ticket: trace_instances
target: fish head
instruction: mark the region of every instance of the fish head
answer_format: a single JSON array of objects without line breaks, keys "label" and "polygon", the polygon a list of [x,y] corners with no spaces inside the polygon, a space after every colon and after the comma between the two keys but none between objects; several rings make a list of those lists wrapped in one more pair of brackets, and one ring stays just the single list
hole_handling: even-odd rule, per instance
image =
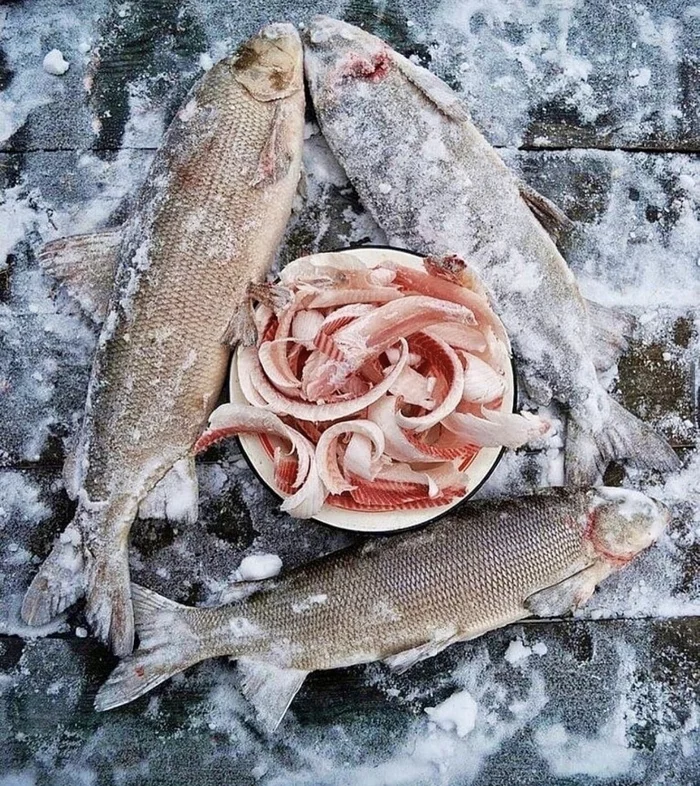
[{"label": "fish head", "polygon": [[599,557],[615,565],[623,565],[654,543],[667,527],[671,517],[669,509],[661,503],[637,491],[622,488],[600,487],[590,491],[590,502],[584,534]]},{"label": "fish head", "polygon": [[266,102],[287,97],[303,89],[303,61],[301,40],[295,26],[285,23],[275,23],[263,27],[258,34],[244,43],[235,54],[226,61],[226,65],[232,70],[237,81],[244,86],[255,99]]},{"label": "fish head", "polygon": [[304,65],[315,103],[319,109],[337,104],[342,96],[365,89],[369,85],[383,81],[392,69],[392,50],[380,39],[355,26],[327,16],[315,16],[304,31]]}]

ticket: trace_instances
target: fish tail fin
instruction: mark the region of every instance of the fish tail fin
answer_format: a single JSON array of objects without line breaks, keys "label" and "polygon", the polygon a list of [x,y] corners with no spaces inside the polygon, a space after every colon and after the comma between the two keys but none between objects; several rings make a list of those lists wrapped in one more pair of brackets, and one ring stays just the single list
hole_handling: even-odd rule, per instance
[{"label": "fish tail fin", "polygon": [[135,628],[139,638],[139,648],[131,655],[123,659],[100,689],[95,700],[95,710],[105,711],[130,702],[143,695],[161,683],[192,665],[200,659],[197,654],[199,640],[189,623],[189,616],[192,610],[139,585],[131,584],[131,595],[133,603]]},{"label": "fish tail fin", "polygon": [[128,557],[128,539],[125,535],[90,547],[91,553],[86,564],[86,617],[92,631],[99,639],[108,644],[113,653],[121,657],[131,653],[134,645],[134,618],[132,604]]},{"label": "fish tail fin", "polygon": [[45,625],[85,594],[85,575],[84,571],[85,561],[80,532],[72,523],[64,531],[34,578],[24,597],[21,609],[21,616],[24,622],[32,626]]},{"label": "fish tail fin", "polygon": [[594,432],[572,414],[568,421],[565,462],[567,485],[588,486],[598,482],[610,461],[624,458],[637,467],[667,471],[677,470],[680,466],[680,461],[673,449],[661,435],[608,396],[609,411],[602,428]]},{"label": "fish tail fin", "polygon": [[[135,511],[134,506],[124,508],[111,506],[89,508],[79,504],[75,517],[62,534],[32,582],[24,598],[21,613],[23,619],[28,625],[44,625],[80,598],[86,595],[86,617],[93,632],[102,640],[108,643],[116,655],[126,655],[133,649],[134,629],[131,605],[128,559],[128,530]],[[92,537],[95,532],[103,533],[102,537]],[[115,522],[124,525],[116,528]]]}]

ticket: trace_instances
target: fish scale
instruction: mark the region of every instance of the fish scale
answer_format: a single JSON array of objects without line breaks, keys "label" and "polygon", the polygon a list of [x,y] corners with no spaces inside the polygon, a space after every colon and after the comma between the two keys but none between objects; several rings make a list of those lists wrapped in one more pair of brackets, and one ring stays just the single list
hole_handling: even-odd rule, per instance
[{"label": "fish scale", "polygon": [[247,598],[216,608],[186,608],[143,588],[135,588],[136,623],[142,647],[120,664],[97,696],[96,708],[105,710],[132,700],[174,674],[205,658],[228,655],[238,659],[244,676],[242,687],[269,728],[277,724],[308,672],[383,659],[392,667],[403,669],[457,641],[466,640],[531,615],[562,615],[586,601],[599,582],[656,539],[668,521],[667,510],[638,492],[602,488],[588,490],[558,489],[525,498],[466,506],[424,529],[370,541],[329,555],[278,578],[244,587]]},{"label": "fish scale", "polygon": [[262,279],[270,266],[289,217],[299,178],[303,138],[304,104],[301,46],[298,34],[291,25],[270,25],[241,47],[238,53],[219,62],[193,87],[168,130],[126,224],[114,260],[115,280],[91,373],[85,413],[70,484],[79,500],[75,517],[34,580],[24,600],[22,615],[29,624],[42,624],[86,593],[86,614],[93,630],[119,654],[131,652],[134,637],[127,554],[128,535],[140,503],[179,460],[190,459],[189,470],[193,476],[192,449],[222,388],[232,344],[250,332],[248,286]]},{"label": "fish scale", "polygon": [[[523,603],[528,595],[557,582],[593,562],[594,554],[582,536],[582,528],[573,528],[568,519],[585,512],[585,496],[581,495],[574,505],[570,503],[563,510],[551,500],[547,510],[521,510],[511,502],[474,512],[468,521],[454,516],[417,535],[410,533],[314,563],[310,568],[291,574],[283,583],[260,593],[229,613],[243,615],[262,630],[273,631],[270,644],[281,638],[304,647],[304,651],[283,666],[304,669],[333,668],[346,660],[368,636],[368,627],[377,626],[398,651],[405,650],[416,636],[428,640],[433,630],[454,625],[463,636],[505,616],[516,617],[523,614]],[[389,624],[372,611],[378,596],[395,609],[400,618]],[[315,643],[307,648],[304,642],[310,626],[322,634],[321,641],[334,640],[334,648],[325,645],[320,656],[317,637],[308,636]],[[308,610],[297,614],[293,609],[322,594],[329,598],[325,603],[311,604]],[[250,645],[260,654],[261,641],[255,640]],[[421,620],[425,628],[416,631],[415,620]]]}]

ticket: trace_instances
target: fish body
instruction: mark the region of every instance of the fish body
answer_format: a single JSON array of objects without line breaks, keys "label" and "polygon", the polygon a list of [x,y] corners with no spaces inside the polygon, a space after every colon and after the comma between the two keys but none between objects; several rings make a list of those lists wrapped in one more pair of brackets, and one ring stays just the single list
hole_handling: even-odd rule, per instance
[{"label": "fish body", "polygon": [[425,529],[367,542],[322,558],[275,579],[246,587],[249,597],[218,608],[186,608],[142,588],[135,588],[136,623],[142,647],[119,665],[98,695],[96,705],[101,711],[133,700],[172,675],[205,658],[227,655],[237,658],[244,675],[244,690],[268,726],[275,727],[308,672],[382,660],[401,670],[455,642],[466,640],[532,615],[547,616],[562,615],[585,602],[602,580],[656,540],[668,522],[667,510],[638,492],[604,488],[585,490],[555,490],[527,498],[477,504],[445,518]]},{"label": "fish body", "polygon": [[487,286],[510,337],[519,362],[519,372],[536,403],[546,404],[553,398],[567,406],[571,417],[567,448],[567,481],[581,486],[594,483],[610,458],[630,458],[640,465],[670,470],[678,465],[677,457],[663,439],[612,400],[598,380],[595,367],[615,353],[614,341],[625,343],[614,316],[600,306],[589,309],[568,266],[540,221],[561,219],[560,210],[517,180],[469,118],[457,95],[434,75],[391,50],[383,41],[356,27],[327,17],[317,17],[307,26],[305,45],[305,65],[310,94],[323,133],[366,207],[389,237],[390,243],[432,255],[458,254],[474,266]]},{"label": "fish body", "polygon": [[175,464],[187,459],[220,393],[232,345],[248,328],[248,285],[265,277],[286,225],[299,179],[304,119],[304,99],[301,43],[291,25],[269,25],[234,55],[218,63],[193,88],[170,126],[118,243],[114,242],[116,276],[91,373],[85,414],[68,484],[79,501],[75,517],[40,570],[25,598],[22,613],[27,622],[40,625],[86,592],[88,618],[94,631],[120,655],[132,651],[134,635],[127,556],[128,533],[140,503]]}]

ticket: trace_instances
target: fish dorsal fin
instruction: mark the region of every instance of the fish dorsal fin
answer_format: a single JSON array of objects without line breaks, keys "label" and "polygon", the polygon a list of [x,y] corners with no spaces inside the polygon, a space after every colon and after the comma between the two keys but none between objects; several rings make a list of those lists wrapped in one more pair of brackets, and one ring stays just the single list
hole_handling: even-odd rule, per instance
[{"label": "fish dorsal fin", "polygon": [[383,660],[392,670],[398,673],[402,673],[420,661],[433,657],[451,644],[460,640],[457,628],[452,626],[435,631],[429,640],[413,648],[393,654]]},{"label": "fish dorsal fin", "polygon": [[563,234],[572,230],[574,226],[573,221],[553,202],[522,181],[518,181],[518,186],[521,196],[535,217],[554,241],[558,242]]},{"label": "fish dorsal fin", "polygon": [[394,64],[409,81],[441,112],[452,120],[460,122],[469,120],[469,115],[457,94],[447,85],[435,75],[429,71],[416,65],[406,58],[393,50],[388,50],[388,56]]},{"label": "fish dorsal fin", "polygon": [[604,579],[610,572],[611,568],[607,563],[600,561],[578,572],[557,584],[537,592],[527,598],[524,604],[530,613],[539,617],[554,617],[568,614],[585,603],[592,595],[598,583]]},{"label": "fish dorsal fin", "polygon": [[309,672],[295,669],[283,669],[271,664],[242,658],[237,664],[242,676],[241,690],[254,707],[261,722],[269,733],[276,729]]},{"label": "fish dorsal fin", "polygon": [[193,455],[179,460],[172,467],[140,503],[138,515],[143,519],[160,519],[175,523],[194,524],[198,517],[198,484]]},{"label": "fish dorsal fin", "polygon": [[118,255],[118,247],[121,240],[121,230],[117,228],[90,234],[72,236],[51,241],[44,246],[38,257],[41,267],[62,283],[68,293],[93,320],[97,324],[101,324],[106,314],[116,272]]}]

